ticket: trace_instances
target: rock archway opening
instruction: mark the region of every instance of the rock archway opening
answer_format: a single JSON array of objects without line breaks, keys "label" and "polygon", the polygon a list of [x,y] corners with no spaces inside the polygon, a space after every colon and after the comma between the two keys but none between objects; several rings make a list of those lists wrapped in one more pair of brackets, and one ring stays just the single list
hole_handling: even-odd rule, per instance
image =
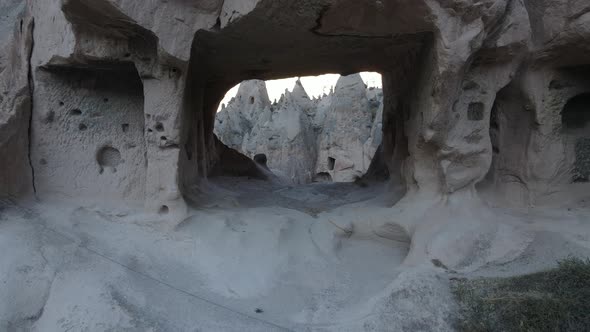
[{"label": "rock archway opening", "polygon": [[562,127],[566,150],[566,155],[571,166],[572,164],[571,178],[572,182],[590,182],[590,93],[584,93],[571,98],[566,104],[562,112]]},{"label": "rock archway opening", "polygon": [[[260,167],[285,183],[306,184],[317,182],[355,182],[365,175],[382,140],[383,99],[380,73],[363,73],[344,76],[334,75],[266,81],[256,80],[244,81],[227,93],[216,115],[214,133],[224,145],[250,158]],[[282,87],[286,87],[280,95],[278,94]]]},{"label": "rock archway opening", "polygon": [[[296,188],[304,202],[294,202],[300,197],[291,197],[290,203],[308,206],[322,205],[309,202],[313,196],[318,197],[318,202],[330,207],[334,204],[343,204],[377,195],[376,188],[383,188],[389,179],[387,171],[382,177],[373,177],[367,174],[374,160],[381,162],[385,159],[375,155],[382,153],[383,125],[383,94],[381,74],[374,72],[365,72],[346,75],[330,74],[274,80],[246,80],[228,91],[215,114],[214,135],[222,152],[208,174],[209,181],[235,189],[237,187],[247,193],[249,197],[254,196],[252,181],[265,181],[272,191],[286,189],[285,194],[290,195],[290,188]],[[335,201],[335,194],[345,196],[357,192],[365,192],[354,198]],[[267,198],[276,200],[276,194]],[[384,163],[380,168],[387,168]]]},{"label": "rock archway opening", "polygon": [[[266,165],[271,174],[292,184],[333,183],[368,188],[367,182],[400,186],[397,199],[406,191],[401,171],[403,160],[408,156],[408,142],[404,128],[417,93],[418,80],[425,77],[420,65],[426,61],[432,45],[432,34],[428,32],[388,34],[389,26],[380,26],[377,30],[359,26],[357,31],[340,32],[338,27],[329,28],[334,22],[319,23],[315,9],[304,7],[292,9],[299,13],[297,23],[282,13],[275,12],[271,2],[263,2],[254,11],[268,11],[274,14],[248,15],[226,26],[223,21],[218,31],[198,31],[193,41],[188,72],[183,119],[179,173],[181,190],[187,202],[199,204],[203,192],[212,179],[227,176],[255,179],[268,179],[267,170],[253,160],[254,156],[263,154],[267,160]],[[342,77],[332,91],[318,96],[308,92],[301,82],[294,83],[281,98],[270,98],[265,81],[296,77],[316,76],[331,72]],[[380,73],[383,78],[382,88],[367,87],[358,74],[364,72]],[[232,101],[222,102],[226,92],[241,83]],[[273,17],[263,21],[259,17]],[[350,112],[356,108],[363,111]]]}]

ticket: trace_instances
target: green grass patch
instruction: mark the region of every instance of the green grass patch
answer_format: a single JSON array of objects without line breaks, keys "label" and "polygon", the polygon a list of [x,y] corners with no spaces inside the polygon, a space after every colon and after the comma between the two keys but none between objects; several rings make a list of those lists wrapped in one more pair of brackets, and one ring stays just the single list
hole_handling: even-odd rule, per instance
[{"label": "green grass patch", "polygon": [[453,282],[453,292],[460,305],[460,317],[457,328],[460,331],[478,332],[483,331],[590,331],[590,260],[583,260],[575,258],[569,258],[559,262],[558,268],[543,272],[510,278],[484,278],[471,280],[461,279]]}]

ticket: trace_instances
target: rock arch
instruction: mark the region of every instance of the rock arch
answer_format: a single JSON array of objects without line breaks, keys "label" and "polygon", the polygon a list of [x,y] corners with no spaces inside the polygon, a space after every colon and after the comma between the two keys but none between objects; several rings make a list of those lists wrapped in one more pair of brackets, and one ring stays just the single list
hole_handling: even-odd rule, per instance
[{"label": "rock arch", "polygon": [[566,147],[566,154],[572,166],[571,177],[571,181],[576,182],[586,182],[590,181],[590,93],[583,93],[569,99],[565,105],[561,114],[564,139]]}]

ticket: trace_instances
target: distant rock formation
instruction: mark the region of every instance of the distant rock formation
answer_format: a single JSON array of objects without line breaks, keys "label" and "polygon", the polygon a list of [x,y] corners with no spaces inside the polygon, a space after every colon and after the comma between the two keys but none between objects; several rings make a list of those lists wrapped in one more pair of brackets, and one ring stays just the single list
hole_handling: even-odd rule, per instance
[{"label": "distant rock formation", "polygon": [[306,183],[314,181],[352,182],[363,175],[367,170],[382,139],[382,89],[367,88],[359,74],[340,77],[334,91],[317,99],[311,99],[298,79],[292,91],[285,91],[276,105],[271,105],[264,81],[257,80],[245,81],[240,85],[237,95],[217,113],[214,132],[224,144],[252,158],[259,153],[267,156],[269,168],[278,175],[288,179],[295,183]]}]

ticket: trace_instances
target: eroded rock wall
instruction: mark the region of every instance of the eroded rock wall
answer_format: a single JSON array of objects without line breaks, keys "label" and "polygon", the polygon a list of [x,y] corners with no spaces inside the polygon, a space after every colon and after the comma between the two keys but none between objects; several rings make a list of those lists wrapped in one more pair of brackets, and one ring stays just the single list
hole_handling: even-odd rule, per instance
[{"label": "eroded rock wall", "polygon": [[[571,128],[562,117],[568,105],[585,105],[584,99],[573,99],[588,92],[587,76],[590,29],[590,9],[584,1],[487,0],[483,1],[402,0],[369,2],[320,0],[314,1],[185,1],[86,0],[25,1],[26,13],[21,25],[13,13],[21,11],[22,2],[3,1],[10,23],[2,22],[0,43],[10,44],[0,56],[1,93],[0,136],[2,194],[26,194],[39,180],[40,197],[53,192],[66,197],[106,193],[134,201],[143,201],[148,210],[179,219],[187,211],[183,197],[208,176],[219,155],[213,132],[216,107],[226,90],[241,81],[336,72],[378,71],[384,74],[383,153],[391,175],[408,191],[400,209],[418,196],[451,205],[455,202],[477,201],[476,184],[485,179],[493,190],[515,191],[520,204],[541,204],[552,199],[554,192],[569,193],[571,184],[585,186],[587,158],[585,128]],[[86,103],[80,111],[94,110],[113,115],[72,121],[71,108]],[[99,181],[101,164],[105,175],[117,149],[121,157],[111,180]],[[330,120],[326,104],[319,103],[311,127]],[[109,71],[116,71],[117,82],[100,89]],[[138,148],[137,153],[118,145],[123,136]],[[106,158],[97,158],[97,152],[105,143],[112,147]],[[415,222],[409,216],[403,224],[410,229]],[[78,160],[74,166],[65,160],[69,151],[71,160]],[[140,84],[125,74],[135,72]],[[11,37],[6,37],[7,26],[12,26]],[[364,142],[364,150],[377,144]],[[506,146],[514,137],[515,147]],[[48,156],[56,146],[60,152]],[[144,146],[138,142],[143,131]],[[130,122],[126,133],[121,126]]]},{"label": "eroded rock wall", "polygon": [[8,196],[17,197],[33,193],[35,189],[33,183],[33,172],[30,166],[29,155],[29,127],[32,105],[32,88],[30,82],[30,58],[33,45],[33,19],[28,9],[21,3],[17,1],[7,1],[0,4],[3,15],[0,27],[0,89],[0,197]]},{"label": "eroded rock wall", "polygon": [[144,138],[143,91],[141,81],[133,65],[113,70],[59,69],[39,70],[36,74],[34,111],[31,123],[31,161],[35,174],[35,184],[38,197],[84,198],[92,200],[113,201],[143,202],[145,195],[146,169],[146,144]]},{"label": "eroded rock wall", "polygon": [[236,96],[216,115],[215,133],[226,144],[252,158],[257,154],[265,154],[268,159],[268,165],[275,173],[295,183],[306,183],[317,181],[352,182],[365,174],[382,139],[382,89],[368,89],[359,74],[340,77],[334,90],[318,99],[310,99],[300,81],[297,81],[292,91],[286,91],[276,105],[270,105],[264,81],[246,81],[242,83]]}]

